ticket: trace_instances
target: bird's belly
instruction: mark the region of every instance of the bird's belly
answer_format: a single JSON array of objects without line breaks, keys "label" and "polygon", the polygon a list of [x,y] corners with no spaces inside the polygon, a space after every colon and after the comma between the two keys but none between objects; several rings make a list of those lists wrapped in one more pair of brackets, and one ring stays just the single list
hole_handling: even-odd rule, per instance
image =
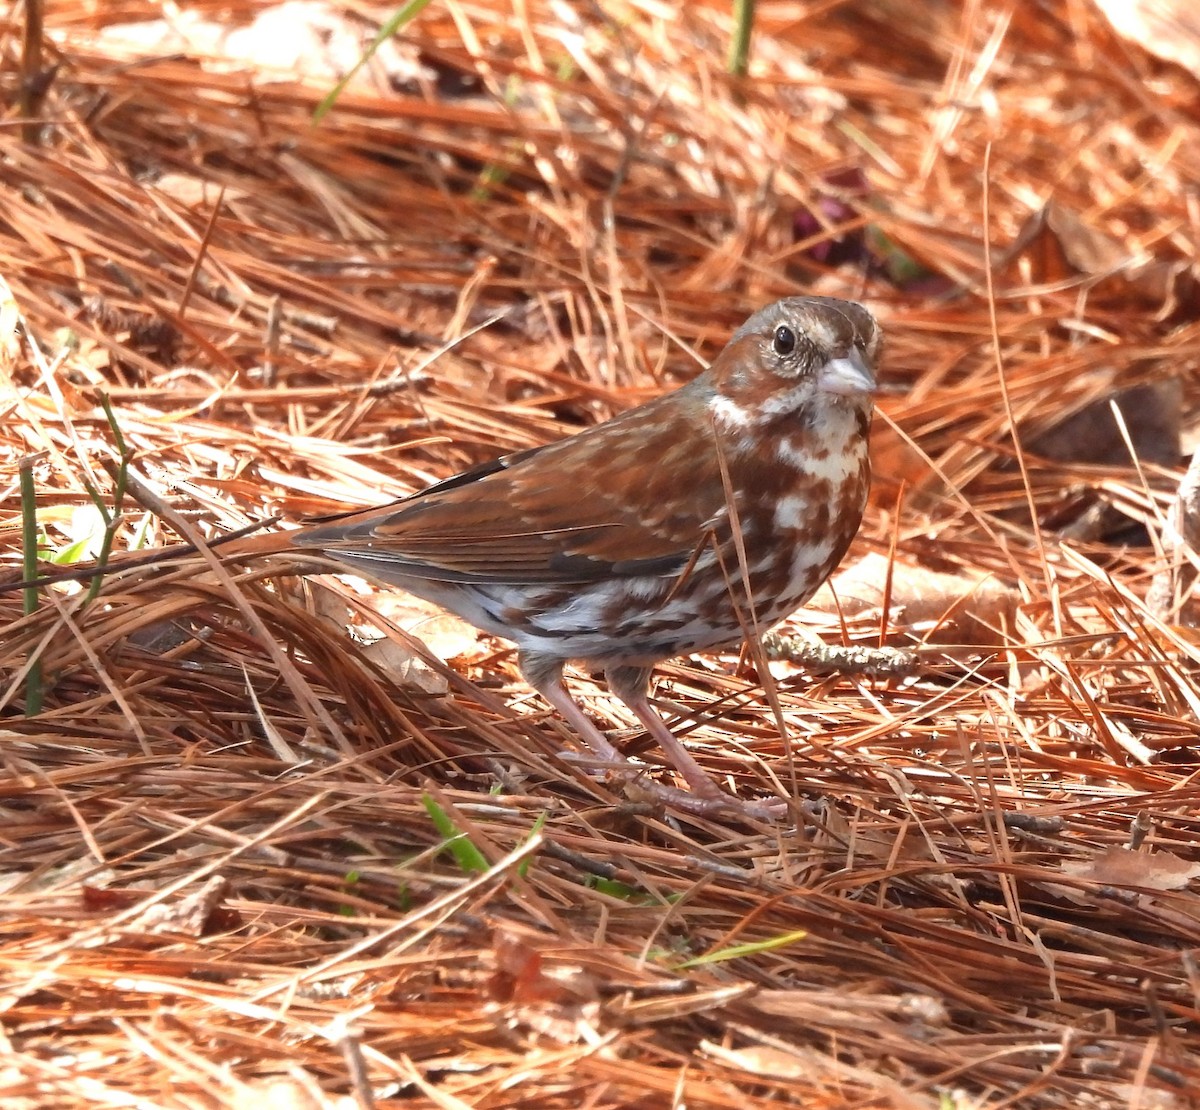
[{"label": "bird's belly", "polygon": [[565,659],[584,659],[599,662],[653,663],[669,657],[740,640],[742,635],[721,583],[706,591],[684,590],[681,596],[670,597],[671,581],[655,578],[615,578],[603,582],[557,586],[456,585],[449,590],[429,582],[416,583],[411,591],[453,612],[486,632],[514,641],[523,651]]},{"label": "bird's belly", "polygon": [[800,606],[824,579],[833,556],[832,548],[806,549],[787,566],[752,563],[749,569],[753,606],[746,605],[744,589],[739,581],[732,592],[721,567],[697,570],[686,580],[642,577],[617,577],[601,582],[555,586],[526,586],[414,582],[411,591],[451,611],[486,632],[513,641],[525,652],[565,659],[583,659],[600,666],[616,664],[649,665],[673,656],[738,644],[756,627],[763,632]]}]

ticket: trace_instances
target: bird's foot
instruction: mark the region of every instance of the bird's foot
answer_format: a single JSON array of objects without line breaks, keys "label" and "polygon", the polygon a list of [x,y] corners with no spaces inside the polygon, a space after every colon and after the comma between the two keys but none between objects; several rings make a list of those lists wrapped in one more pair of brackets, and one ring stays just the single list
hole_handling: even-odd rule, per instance
[{"label": "bird's foot", "polygon": [[687,790],[662,783],[650,777],[648,771],[621,756],[600,762],[592,754],[563,751],[559,756],[571,762],[585,764],[596,778],[613,773],[627,784],[631,796],[647,799],[675,810],[706,818],[737,816],[773,822],[786,818],[789,813],[789,804],[785,799],[763,800],[742,799],[722,791],[708,775],[689,783],[693,789]]}]

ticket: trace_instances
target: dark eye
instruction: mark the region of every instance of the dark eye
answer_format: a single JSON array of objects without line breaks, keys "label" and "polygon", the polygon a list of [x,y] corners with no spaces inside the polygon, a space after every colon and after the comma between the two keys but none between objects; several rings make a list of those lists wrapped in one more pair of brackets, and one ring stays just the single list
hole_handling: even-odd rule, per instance
[{"label": "dark eye", "polygon": [[792,353],[796,346],[797,340],[795,332],[784,324],[776,329],[773,339],[773,348],[776,355],[786,356]]}]

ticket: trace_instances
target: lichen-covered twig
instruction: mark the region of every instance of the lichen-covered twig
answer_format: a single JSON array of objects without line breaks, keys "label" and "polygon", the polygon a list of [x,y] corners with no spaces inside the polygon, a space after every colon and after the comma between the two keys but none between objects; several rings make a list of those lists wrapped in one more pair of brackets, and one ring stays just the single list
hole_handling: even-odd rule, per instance
[{"label": "lichen-covered twig", "polygon": [[885,647],[877,648],[831,644],[773,631],[762,636],[763,649],[768,660],[787,660],[817,672],[854,674],[872,678],[899,678],[911,676],[919,670],[920,658],[915,652]]}]

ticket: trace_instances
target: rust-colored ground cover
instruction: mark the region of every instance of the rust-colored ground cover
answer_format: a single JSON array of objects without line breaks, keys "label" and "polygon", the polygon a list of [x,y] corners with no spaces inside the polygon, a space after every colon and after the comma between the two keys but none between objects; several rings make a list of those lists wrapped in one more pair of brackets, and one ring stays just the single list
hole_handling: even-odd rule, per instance
[{"label": "rust-colored ground cover", "polygon": [[[117,551],[388,500],[478,461],[585,427],[688,378],[754,307],[801,290],[864,300],[889,336],[873,446],[877,476],[867,520],[835,586],[777,638],[915,652],[916,674],[835,673],[779,660],[765,674],[731,656],[676,661],[659,668],[658,703],[704,765],[741,794],[795,792],[811,801],[812,825],[704,822],[644,806],[565,757],[575,738],[520,682],[509,648],[425,607],[342,579],[279,577],[277,566],[221,567],[210,554],[105,580],[98,597],[47,587],[28,616],[20,592],[0,596],[0,1098],[5,1106],[272,1107],[1188,1107],[1200,1086],[1200,680],[1187,517],[1174,502],[1200,434],[1200,107],[1185,21],[1166,36],[1143,22],[1113,27],[1091,0],[1001,5],[934,3],[763,4],[745,81],[724,74],[731,19],[726,4],[434,2],[361,70],[318,124],[312,113],[390,13],[387,7],[53,3],[38,127],[16,110],[24,8],[5,10],[0,155],[0,553],[8,580],[21,571],[20,470],[32,477],[43,545],[59,559],[83,558],[103,530],[89,490],[121,510]],[[661,774],[660,756],[602,684],[576,672],[571,685],[598,723]]]}]

